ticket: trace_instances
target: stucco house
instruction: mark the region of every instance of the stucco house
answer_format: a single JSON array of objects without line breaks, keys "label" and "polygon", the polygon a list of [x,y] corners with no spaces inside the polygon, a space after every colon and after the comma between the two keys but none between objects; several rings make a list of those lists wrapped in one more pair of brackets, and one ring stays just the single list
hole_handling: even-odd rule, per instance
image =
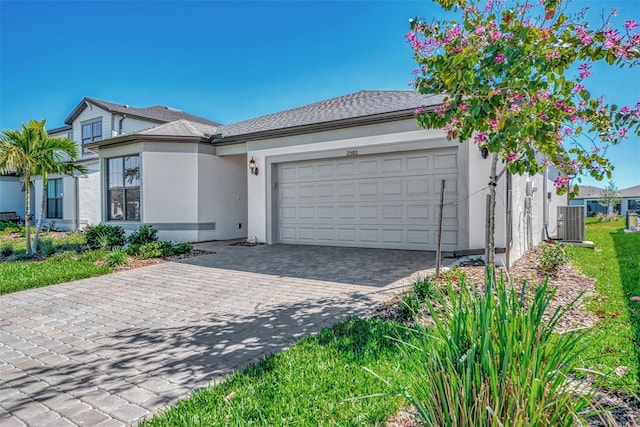
[{"label": "stucco house", "polygon": [[[137,108],[86,97],[85,96],[65,120],[65,125],[48,131],[51,136],[64,136],[76,141],[81,151],[81,157],[78,162],[86,167],[88,171],[87,175],[74,177],[53,175],[49,176],[45,212],[45,222],[55,221],[57,228],[69,230],[81,228],[89,224],[98,224],[106,219],[103,208],[102,185],[105,174],[101,173],[107,165],[97,154],[87,149],[88,144],[155,127],[177,120],[187,119],[203,125],[217,126],[217,123],[171,108],[159,105]],[[126,212],[130,220],[139,221],[139,209],[140,197],[136,189],[136,182],[127,182],[126,189],[119,192],[115,191],[110,193],[114,200],[119,197],[122,205],[128,207]],[[35,179],[35,211],[35,218],[39,215],[43,187],[41,180]],[[128,160],[127,166],[139,163],[139,158],[133,157]],[[116,162],[112,161],[111,173],[115,173]]]},{"label": "stucco house", "polygon": [[618,195],[620,202],[615,206],[609,207],[603,206],[600,202],[603,188],[585,185],[579,186],[579,194],[568,202],[570,206],[584,206],[584,212],[585,216],[594,216],[599,213],[604,213],[604,214],[616,212],[625,217],[628,211],[633,211],[640,212],[640,185],[629,187],[618,191]]},{"label": "stucco house", "polygon": [[[110,105],[110,110],[85,100],[66,121],[74,124],[74,136],[90,118],[88,114],[94,107],[112,114],[102,121],[104,128],[119,133],[84,144],[98,174],[92,181],[88,222],[107,222],[133,230],[143,223],[155,225],[162,239],[197,241],[216,239],[248,238],[270,243],[423,250],[435,250],[441,180],[446,181],[442,250],[453,252],[483,250],[485,239],[485,208],[490,162],[473,143],[448,142],[443,131],[418,128],[414,115],[415,107],[432,108],[443,100],[438,96],[426,96],[410,91],[363,91],[224,126],[185,117],[146,129],[119,131],[120,106]],[[532,177],[508,176],[498,183],[496,246],[509,249],[510,262],[556,229],[555,207],[562,203],[550,185],[558,172],[550,170]],[[85,204],[81,190],[79,206]]]}]

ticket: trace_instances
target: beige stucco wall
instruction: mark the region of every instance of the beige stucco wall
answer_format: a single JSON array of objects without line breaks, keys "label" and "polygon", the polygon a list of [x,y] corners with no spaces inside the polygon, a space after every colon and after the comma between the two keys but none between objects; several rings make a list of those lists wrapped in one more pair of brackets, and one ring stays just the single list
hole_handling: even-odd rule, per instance
[{"label": "beige stucco wall", "polygon": [[[244,162],[244,156],[219,158],[215,154],[215,148],[207,144],[180,142],[145,142],[104,149],[99,153],[102,159],[134,154],[141,154],[141,222],[110,221],[109,223],[121,225],[128,230],[133,230],[144,224],[149,224],[158,229],[160,239],[175,241],[200,241],[246,237],[246,176],[243,168],[238,166]],[[103,190],[102,199],[107,200]],[[241,229],[237,224],[244,224]]]},{"label": "beige stucco wall", "polygon": [[[440,130],[426,130],[418,127],[413,119],[395,122],[288,137],[255,141],[233,146],[218,147],[218,155],[242,153],[244,149],[247,154],[244,167],[247,178],[248,200],[248,236],[253,237],[262,242],[275,243],[272,230],[275,226],[273,210],[275,206],[272,200],[274,193],[274,165],[281,162],[288,161],[346,157],[347,151],[357,150],[359,156],[403,151],[409,151],[451,147],[458,147],[458,163],[466,164],[467,151],[465,146],[446,140],[444,132]],[[466,248],[468,221],[466,215],[459,215],[458,220],[459,231],[458,236],[460,247]],[[459,169],[457,181],[459,194],[465,194],[467,182],[465,167]],[[253,157],[260,171],[258,176],[249,174],[248,161]],[[458,203],[462,206],[461,213],[466,213],[466,199],[460,196]]]},{"label": "beige stucco wall", "polygon": [[21,190],[22,184],[18,176],[0,176],[0,212],[16,212],[20,217],[24,217],[25,209],[25,205],[24,194]]}]

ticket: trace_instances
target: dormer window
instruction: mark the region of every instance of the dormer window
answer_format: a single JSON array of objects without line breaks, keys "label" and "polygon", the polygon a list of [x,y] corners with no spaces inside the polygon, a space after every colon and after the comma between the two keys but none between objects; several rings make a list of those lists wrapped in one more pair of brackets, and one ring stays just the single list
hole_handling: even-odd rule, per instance
[{"label": "dormer window", "polygon": [[82,123],[82,136],[83,154],[86,154],[90,152],[83,146],[91,142],[100,141],[102,138],[102,118],[99,119]]}]

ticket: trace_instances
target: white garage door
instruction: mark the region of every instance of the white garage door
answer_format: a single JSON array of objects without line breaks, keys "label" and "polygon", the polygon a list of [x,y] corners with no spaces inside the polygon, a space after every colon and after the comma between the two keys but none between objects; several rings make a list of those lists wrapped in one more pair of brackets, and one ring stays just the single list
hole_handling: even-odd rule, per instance
[{"label": "white garage door", "polygon": [[440,186],[441,178],[446,180],[443,237],[443,250],[457,250],[458,209],[457,204],[457,149],[408,152],[285,163],[277,164],[277,234],[279,243],[399,249],[435,250]]}]

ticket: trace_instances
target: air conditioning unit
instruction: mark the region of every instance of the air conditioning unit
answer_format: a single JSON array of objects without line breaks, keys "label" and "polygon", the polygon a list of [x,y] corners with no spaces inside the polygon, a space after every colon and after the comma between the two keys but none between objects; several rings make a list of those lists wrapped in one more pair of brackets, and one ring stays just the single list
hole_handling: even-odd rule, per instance
[{"label": "air conditioning unit", "polygon": [[559,240],[567,241],[580,242],[584,241],[585,237],[584,206],[557,206],[557,213],[558,235]]}]

